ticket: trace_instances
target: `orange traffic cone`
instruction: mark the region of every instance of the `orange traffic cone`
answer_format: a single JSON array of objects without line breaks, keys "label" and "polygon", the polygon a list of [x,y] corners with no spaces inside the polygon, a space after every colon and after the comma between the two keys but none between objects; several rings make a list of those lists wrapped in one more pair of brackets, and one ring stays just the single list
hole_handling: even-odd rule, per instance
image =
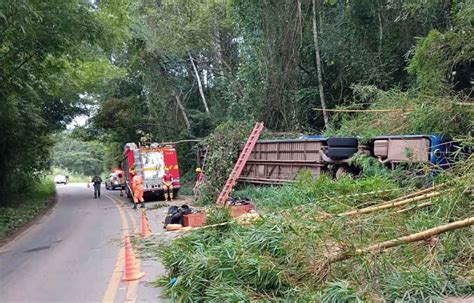
[{"label": "orange traffic cone", "polygon": [[145,273],[140,271],[139,266],[135,257],[133,250],[133,248],[130,242],[130,236],[125,236],[125,274],[122,280],[123,281],[131,281],[139,279],[146,275],[145,274]]},{"label": "orange traffic cone", "polygon": [[144,238],[149,236],[153,234],[149,225],[148,219],[144,210],[142,210],[141,230],[141,237]]}]

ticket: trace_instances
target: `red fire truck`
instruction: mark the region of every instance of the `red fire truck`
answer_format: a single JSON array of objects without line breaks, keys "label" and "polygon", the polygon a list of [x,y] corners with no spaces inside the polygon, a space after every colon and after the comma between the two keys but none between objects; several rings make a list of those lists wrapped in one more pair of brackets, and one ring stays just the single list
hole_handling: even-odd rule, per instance
[{"label": "red fire truck", "polygon": [[164,198],[164,193],[162,183],[162,178],[165,173],[165,168],[169,169],[173,177],[174,196],[177,196],[180,186],[180,178],[177,154],[176,149],[174,145],[166,145],[162,146],[157,143],[153,143],[149,146],[137,147],[136,143],[126,143],[124,150],[124,158],[122,162],[122,167],[125,173],[126,185],[126,193],[129,198],[133,198],[133,184],[132,180],[135,173],[144,177],[144,193],[146,200],[152,197],[159,198]]}]

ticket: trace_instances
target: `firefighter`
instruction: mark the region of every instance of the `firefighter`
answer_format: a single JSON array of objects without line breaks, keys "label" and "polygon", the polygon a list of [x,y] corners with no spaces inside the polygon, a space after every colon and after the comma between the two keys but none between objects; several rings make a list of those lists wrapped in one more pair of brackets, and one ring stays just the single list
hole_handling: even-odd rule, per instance
[{"label": "firefighter", "polygon": [[199,196],[200,192],[200,188],[203,183],[204,183],[205,179],[205,175],[201,168],[196,168],[196,170],[195,170],[197,174],[196,181],[195,185],[193,189],[193,192],[195,196]]},{"label": "firefighter", "polygon": [[164,194],[165,196],[165,200],[168,201],[168,200],[172,201],[173,199],[173,177],[171,173],[169,168],[165,168],[165,173],[162,178]]},{"label": "firefighter", "polygon": [[100,198],[101,193],[100,191],[101,187],[101,183],[103,182],[100,176],[99,175],[96,175],[92,178],[91,182],[93,183],[94,189],[94,197],[95,199]]},{"label": "firefighter", "polygon": [[137,209],[137,204],[141,202],[141,208],[145,208],[144,204],[144,200],[143,196],[144,192],[143,183],[144,185],[144,180],[142,176],[137,174],[135,174],[132,179],[133,185],[133,195],[134,205],[133,209]]}]

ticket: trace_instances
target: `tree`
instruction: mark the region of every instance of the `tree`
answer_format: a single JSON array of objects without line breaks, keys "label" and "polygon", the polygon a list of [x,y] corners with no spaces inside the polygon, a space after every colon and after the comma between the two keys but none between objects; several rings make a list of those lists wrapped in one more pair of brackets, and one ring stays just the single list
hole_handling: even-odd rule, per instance
[{"label": "tree", "polygon": [[87,101],[80,95],[97,93],[108,79],[120,76],[120,71],[113,67],[107,56],[118,43],[126,38],[126,16],[121,6],[127,3],[121,0],[112,0],[102,1],[98,4],[83,0],[61,1],[56,0],[40,1],[1,1],[0,6],[0,66],[0,132],[2,136],[0,143],[0,198],[3,204],[13,194],[25,188],[50,165],[50,148],[53,142],[49,134],[64,128],[76,115],[87,111]]},{"label": "tree", "polygon": [[318,40],[317,20],[316,15],[316,5],[315,0],[312,0],[312,14],[313,32],[315,52],[317,68],[318,82],[320,99],[323,112],[324,122],[326,129],[329,129],[329,120],[325,98],[324,94],[323,81],[321,67],[320,50]]}]

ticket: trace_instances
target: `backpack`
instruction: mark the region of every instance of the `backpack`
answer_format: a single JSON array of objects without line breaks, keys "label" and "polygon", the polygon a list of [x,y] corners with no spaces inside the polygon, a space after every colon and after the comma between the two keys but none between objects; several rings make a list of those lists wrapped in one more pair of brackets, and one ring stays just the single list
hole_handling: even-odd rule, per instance
[{"label": "backpack", "polygon": [[183,225],[184,221],[184,215],[186,215],[192,213],[192,210],[186,205],[182,205],[181,208],[180,208],[176,206],[172,206],[168,208],[168,212],[164,223],[164,227],[165,229],[168,224],[179,224]]},{"label": "backpack", "polygon": [[173,220],[173,216],[174,216],[179,213],[179,208],[176,206],[172,206],[168,208],[168,210],[167,215],[164,222],[164,227],[165,229],[168,224],[172,224],[174,223],[173,221],[176,221],[176,218]]}]

